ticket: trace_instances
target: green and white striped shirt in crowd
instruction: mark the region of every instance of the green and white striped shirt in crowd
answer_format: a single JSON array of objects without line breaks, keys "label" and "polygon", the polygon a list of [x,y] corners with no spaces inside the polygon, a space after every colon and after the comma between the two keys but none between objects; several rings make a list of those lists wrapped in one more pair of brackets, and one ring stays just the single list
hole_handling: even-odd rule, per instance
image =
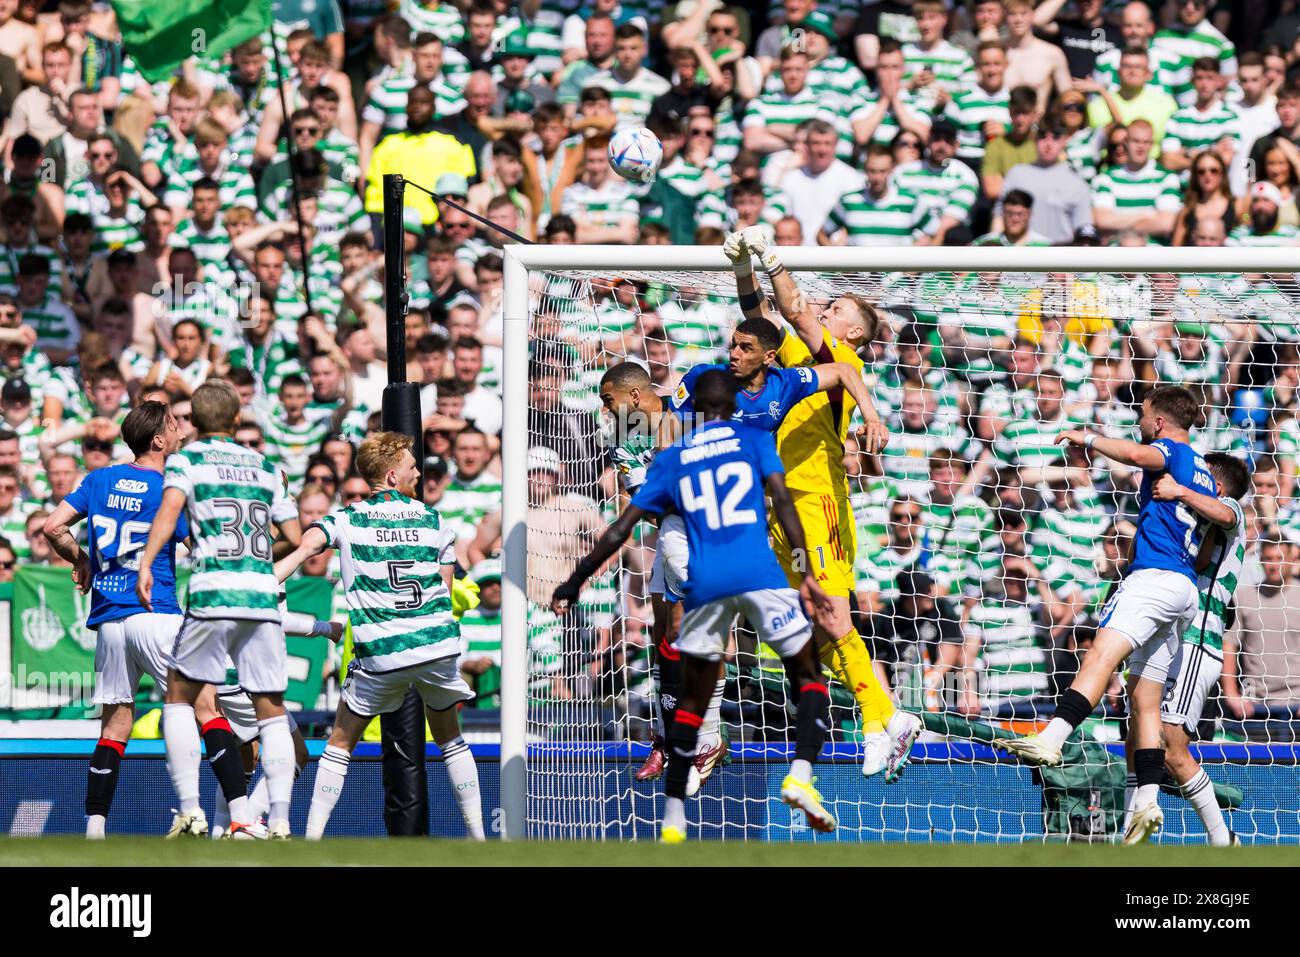
[{"label": "green and white striped shirt in crowd", "polygon": [[1076,132],[1067,140],[1065,152],[1067,164],[1087,183],[1091,184],[1097,175],[1099,161],[1097,132],[1086,126]]},{"label": "green and white striped shirt in crowd", "polygon": [[223,211],[235,206],[245,206],[253,210],[257,208],[256,193],[252,178],[244,168],[235,164],[228,149],[220,168],[214,174],[203,170],[195,157],[184,158],[179,166],[176,177],[169,182],[162,201],[170,208],[191,208],[194,185],[201,179],[208,177],[217,181],[220,207]]},{"label": "green and white striped shirt in crowd", "polygon": [[715,141],[712,155],[727,172],[730,177],[730,167],[741,150],[743,143],[743,133],[740,125],[732,111],[720,109],[714,113],[715,125]]},{"label": "green and white striped shirt in crowd", "polygon": [[191,142],[179,145],[172,134],[171,126],[167,118],[163,117],[155,121],[147,130],[140,158],[142,164],[152,162],[158,165],[165,183],[176,175],[181,157]]},{"label": "green and white striped shirt in crowd", "polygon": [[298,518],[296,506],[286,493],[282,477],[265,456],[220,436],[196,439],[166,460],[163,489],[177,488],[186,495],[186,511],[195,544],[186,613],[194,618],[280,621],[278,602],[280,588],[273,569],[271,524]]},{"label": "green and white striped shirt in crowd", "polygon": [[629,79],[623,80],[612,70],[603,70],[593,75],[584,82],[583,89],[601,87],[610,93],[612,107],[618,118],[618,130],[643,125],[654,99],[672,88],[667,80],[643,66]]},{"label": "green and white striped shirt in crowd", "polygon": [[1178,176],[1158,166],[1154,160],[1150,160],[1135,172],[1123,166],[1114,167],[1096,177],[1092,184],[1092,201],[1094,207],[1112,209],[1124,212],[1156,211],[1161,212],[1177,212],[1182,206],[1181,189]]},{"label": "green and white striped shirt in crowd", "polygon": [[[316,143],[314,148],[321,153],[327,164],[332,168],[338,168],[347,182],[352,182],[359,173],[359,147],[354,141],[349,139],[336,128],[330,128],[326,134]],[[287,161],[289,155],[278,148],[272,159],[271,164]]]},{"label": "green and white striped shirt in crowd", "polygon": [[175,362],[160,351],[157,361],[159,372],[157,379],[158,383],[164,382],[169,374],[174,373],[178,374],[188,387],[192,391],[205,382],[213,370],[212,362],[204,356],[199,356],[186,367],[180,367]]},{"label": "green and white striped shirt in crowd", "polygon": [[979,192],[979,180],[969,166],[959,161],[949,161],[941,167],[932,166],[927,160],[920,159],[897,166],[891,175],[891,183],[900,192],[917,197],[919,203],[939,218],[952,217],[960,223],[966,223]]},{"label": "green and white striped shirt in crowd", "polygon": [[441,572],[455,563],[455,538],[435,509],[394,491],[381,491],[361,502],[329,513],[315,524],[326,534],[329,546],[339,550],[341,574],[352,632],[355,666],[365,672],[384,673],[460,654],[460,628],[453,615],[451,597]]},{"label": "green and white striped shirt in crowd", "polygon": [[291,494],[296,494],[301,488],[305,476],[308,460],[330,433],[331,419],[324,417],[305,417],[301,423],[291,424],[279,415],[265,416],[260,423],[265,437],[265,453],[272,463],[282,470],[287,477]]},{"label": "green and white striped shirt in crowd", "polygon": [[[903,88],[900,92],[901,103],[929,127],[935,104],[934,95],[925,88],[915,92]],[[889,146],[902,128],[892,107],[885,111],[880,122],[873,132],[869,143]],[[862,97],[863,110],[860,115],[864,118],[871,116],[877,108],[879,101],[879,95],[875,90]]]},{"label": "green and white striped shirt in crowd", "polygon": [[723,347],[729,335],[729,330],[737,322],[734,304],[703,299],[697,300],[684,300],[679,298],[663,303],[658,311],[664,326],[666,337],[681,350],[695,348],[718,349]]},{"label": "green and white striped shirt in crowd", "polygon": [[0,532],[9,542],[14,551],[16,559],[20,561],[29,559],[31,555],[30,542],[26,534],[26,525],[29,516],[40,508],[39,503],[16,498],[8,513],[0,515]]},{"label": "green and white striped shirt in crowd", "polygon": [[563,628],[560,618],[548,607],[539,605],[530,600],[527,606],[529,668],[529,699],[550,699],[553,695],[553,680],[561,673],[563,666]]},{"label": "green and white striped shirt in crowd", "polygon": [[1209,57],[1219,61],[1221,76],[1232,77],[1237,73],[1236,46],[1206,19],[1190,28],[1180,23],[1157,32],[1152,42],[1152,48],[1168,54],[1175,60],[1168,79],[1171,94],[1182,107],[1195,102],[1195,92],[1192,81],[1192,65],[1198,58]]},{"label": "green and white striped shirt in crowd", "polygon": [[[184,219],[177,225],[168,242],[170,246],[188,248],[193,251],[200,265],[205,271],[215,269],[219,272],[224,271],[224,265],[232,247],[228,233],[220,217],[215,220],[211,229],[204,231],[197,224],[193,216]],[[205,279],[212,281],[216,275],[205,275]]]},{"label": "green and white striped shirt in crowd", "polygon": [[[697,228],[712,226],[729,232],[733,230],[737,223],[737,213],[724,193],[705,192],[697,199],[695,220]],[[759,217],[761,221],[773,225],[784,217],[792,215],[793,205],[788,195],[782,191],[764,184],[764,205]]]},{"label": "green and white striped shirt in crowd", "polygon": [[788,95],[783,90],[763,94],[748,103],[742,123],[742,131],[756,127],[792,130],[801,123],[816,118],[831,120],[826,102],[806,85],[799,93]]},{"label": "green and white striped shirt in crowd", "polygon": [[905,61],[903,83],[908,84],[916,74],[928,69],[934,74],[935,82],[943,86],[951,93],[976,86],[976,78],[972,58],[966,51],[945,40],[942,40],[929,50],[923,50],[919,44],[907,43],[902,46]]},{"label": "green and white striped shirt in crowd", "polygon": [[517,12],[499,22],[499,32],[503,37],[519,31],[525,31],[525,45],[534,55],[534,59],[530,65],[531,69],[548,78],[564,66],[562,55],[562,37],[565,15],[549,5],[540,8],[535,16],[529,19]]},{"label": "green and white striped shirt in crowd", "polygon": [[[381,125],[381,136],[406,130],[406,105],[410,90],[416,85],[416,77],[412,74],[393,77],[375,87],[363,109],[362,121]],[[464,108],[465,101],[460,91],[440,75],[425,85],[435,94],[434,114],[436,119],[451,115]]]},{"label": "green and white striped shirt in crowd", "polygon": [[401,0],[398,11],[402,17],[411,27],[412,38],[422,32],[432,32],[441,39],[446,46],[453,46],[461,42],[465,35],[463,14],[455,5],[448,3],[423,4],[413,0]]},{"label": "green and white striped shirt in crowd", "polygon": [[47,292],[44,302],[34,306],[18,303],[23,323],[34,328],[37,334],[36,348],[75,349],[81,337],[80,325],[71,309],[52,292]]},{"label": "green and white striped shirt in crowd", "polygon": [[92,214],[92,225],[94,232],[91,250],[92,255],[100,256],[119,249],[124,249],[131,252],[141,252],[145,248],[141,230],[145,217],[145,210],[133,195],[120,216],[115,216],[106,210]]},{"label": "green and white striped shirt in crowd", "polygon": [[992,448],[995,460],[1000,467],[1037,468],[1064,464],[1065,447],[1054,443],[1060,432],[1077,427],[1081,424],[1063,415],[1050,422],[1035,417],[1010,422],[994,442]]},{"label": "green and white striped shirt in crowd", "polygon": [[600,225],[617,226],[631,217],[639,217],[639,204],[626,182],[611,175],[598,190],[580,181],[566,187],[561,197],[561,213],[571,216],[583,216]]},{"label": "green and white striped shirt in crowd", "polygon": [[946,595],[960,595],[968,572],[969,563],[980,553],[983,539],[992,525],[992,511],[985,501],[968,494],[949,504],[927,503],[922,515],[931,556],[930,575]]},{"label": "green and white striped shirt in crowd", "polygon": [[831,237],[843,230],[847,232],[847,244],[851,246],[887,246],[910,245],[917,240],[937,232],[939,222],[930,209],[918,202],[915,197],[890,188],[881,198],[873,197],[868,189],[846,193],[831,210],[823,228]]},{"label": "green and white striped shirt in crowd", "polygon": [[986,380],[997,374],[997,367],[992,357],[993,351],[1008,348],[1017,331],[1017,308],[1000,286],[990,286],[973,273],[968,275],[940,306],[937,325],[944,330],[955,329],[960,331],[966,348],[944,349],[945,365],[957,374],[971,380]]},{"label": "green and white striped shirt in crowd", "polygon": [[959,453],[969,441],[965,431],[953,422],[935,420],[925,430],[915,431],[904,428],[890,428],[890,441],[882,456],[881,463],[886,474],[895,482],[900,494],[919,500],[925,497],[929,489],[929,464],[931,456],[942,449]]},{"label": "green and white striped shirt in crowd", "polygon": [[[313,254],[321,247],[336,246],[347,232],[369,230],[370,223],[360,198],[352,187],[329,176],[317,197],[316,233],[313,239]],[[267,222],[292,222],[292,183],[288,180],[265,196],[259,210],[260,217]]]},{"label": "green and white striped shirt in crowd", "polygon": [[[1175,91],[1179,82],[1181,59],[1176,53],[1161,47],[1152,46],[1147,49],[1149,67],[1152,78],[1148,83],[1177,99]],[[1120,89],[1119,68],[1123,46],[1105,52],[1099,56],[1095,62],[1092,78],[1101,85],[1112,91]]]},{"label": "green and white striped shirt in crowd", "polygon": [[956,125],[958,133],[957,158],[965,160],[982,160],[985,150],[984,125],[990,121],[1000,123],[1004,130],[1010,127],[1009,92],[1006,87],[990,93],[978,84],[969,88],[954,90],[944,114]]},{"label": "green and white striped shirt in crowd", "polygon": [[460,619],[462,658],[488,658],[494,663],[482,674],[466,678],[472,683],[476,696],[474,707],[495,708],[500,706],[500,666],[502,615],[500,607],[488,609],[482,604],[465,612]]},{"label": "green and white striped shirt in crowd", "polygon": [[1158,350],[1154,362],[1154,369],[1158,380],[1162,383],[1181,385],[1203,383],[1215,385],[1222,381],[1225,370],[1225,354],[1223,348],[1211,338],[1205,338],[1199,355],[1185,357],[1176,346],[1163,346]]},{"label": "green and white striped shirt in crowd", "polygon": [[473,478],[464,478],[458,475],[449,483],[439,504],[444,523],[457,539],[471,538],[476,534],[478,525],[484,516],[502,506],[502,486],[501,479],[491,474],[486,469]]},{"label": "green and white striped shirt in crowd", "polygon": [[64,264],[60,255],[50,247],[40,244],[33,244],[25,247],[10,245],[0,246],[0,289],[15,293],[19,264],[24,256],[30,253],[40,256],[48,263],[50,271],[48,290],[52,295],[61,298],[63,290]]},{"label": "green and white striped shirt in crowd", "polygon": [[[829,56],[820,63],[808,69],[806,87],[819,97],[829,94],[847,98],[865,98],[868,93],[868,86],[861,70],[845,58],[837,56]],[[764,95],[782,92],[783,87],[779,71],[774,71],[767,78],[762,91]]]},{"label": "green and white striped shirt in crowd", "polygon": [[980,657],[983,664],[982,703],[994,706],[1012,700],[1046,692],[1049,687],[1048,661],[1046,651],[1037,640],[1033,608],[1029,603],[987,598],[972,606],[967,633],[981,642]]},{"label": "green and white striped shirt in crowd", "polygon": [[265,342],[256,345],[245,340],[230,349],[227,358],[232,368],[244,368],[249,370],[266,395],[273,396],[277,394],[281,381],[289,372],[302,372],[295,323],[277,318]]},{"label": "green and white striped shirt in crowd", "polygon": [[1293,246],[1300,242],[1300,231],[1294,226],[1278,223],[1271,232],[1261,234],[1254,232],[1251,226],[1241,225],[1233,229],[1227,238],[1226,245],[1232,246],[1266,248],[1282,246]]},{"label": "green and white striped shirt in crowd", "polygon": [[918,543],[910,551],[904,552],[897,551],[894,547],[889,547],[873,554],[862,563],[862,569],[856,574],[858,590],[879,595],[882,601],[889,602],[896,600],[899,596],[897,578],[903,571],[918,564],[923,552],[923,546]]},{"label": "green and white striped shirt in crowd", "polygon": [[1193,105],[1181,108],[1173,114],[1167,122],[1161,145],[1162,152],[1180,151],[1190,159],[1202,151],[1212,147],[1225,137],[1232,141],[1234,151],[1240,148],[1240,135],[1238,129],[1238,112],[1217,98],[1208,110],[1202,111]]},{"label": "green and white striped shirt in crowd", "polygon": [[1073,503],[1070,508],[1057,508],[1050,505],[1041,513],[1030,536],[1031,556],[1056,594],[1063,595],[1091,584],[1097,578],[1096,561],[1100,556],[1102,535],[1110,520],[1095,489],[1087,486],[1072,490]]},{"label": "green and white striped shirt in crowd", "polygon": [[850,506],[853,512],[858,545],[858,554],[855,559],[855,572],[860,579],[867,573],[869,559],[887,546],[888,536],[889,512],[892,503],[900,496],[891,478],[882,477],[858,477],[850,480]]}]

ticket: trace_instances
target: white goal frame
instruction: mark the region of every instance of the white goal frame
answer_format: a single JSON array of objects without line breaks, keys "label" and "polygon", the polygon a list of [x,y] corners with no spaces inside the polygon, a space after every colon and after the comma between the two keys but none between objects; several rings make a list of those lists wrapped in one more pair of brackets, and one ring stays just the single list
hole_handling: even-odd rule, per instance
[{"label": "white goal frame", "polygon": [[[503,428],[502,433],[503,500],[502,507],[503,574],[502,607],[500,786],[504,823],[503,838],[526,838],[527,784],[527,607],[525,586],[527,569],[527,433],[528,425],[529,273],[539,271],[576,270],[636,271],[730,271],[730,264],[719,246],[513,245],[504,246]],[[1300,248],[1082,247],[982,247],[782,247],[781,263],[792,272],[851,273],[1001,272],[1058,273],[1300,273]]]}]

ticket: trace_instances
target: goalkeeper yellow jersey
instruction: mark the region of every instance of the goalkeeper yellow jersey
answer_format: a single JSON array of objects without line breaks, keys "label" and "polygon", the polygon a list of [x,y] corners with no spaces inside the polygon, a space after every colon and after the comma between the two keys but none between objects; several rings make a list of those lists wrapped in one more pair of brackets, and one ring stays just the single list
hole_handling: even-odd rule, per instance
[{"label": "goalkeeper yellow jersey", "polygon": [[[843,465],[844,445],[855,404],[850,395],[841,386],[833,389],[817,393],[798,402],[788,413],[777,431],[778,452],[786,471],[785,481],[791,493],[848,495],[847,478]],[[823,343],[814,356],[800,338],[787,330],[777,353],[778,361],[787,368],[843,361],[861,375],[866,365],[848,344],[840,342],[823,328]]]}]

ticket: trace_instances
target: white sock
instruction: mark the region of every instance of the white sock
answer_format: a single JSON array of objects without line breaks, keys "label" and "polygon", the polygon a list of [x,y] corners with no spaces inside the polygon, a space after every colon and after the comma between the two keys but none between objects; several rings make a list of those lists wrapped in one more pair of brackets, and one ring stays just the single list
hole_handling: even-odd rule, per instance
[{"label": "white sock", "polygon": [[683,799],[678,798],[666,797],[664,816],[662,823],[663,827],[675,827],[685,832],[686,824]]},{"label": "white sock", "polygon": [[483,824],[482,806],[476,764],[469,748],[462,737],[458,736],[441,748],[448,774],[463,818],[471,839],[481,841],[485,839]]},{"label": "white sock", "polygon": [[1194,807],[1205,827],[1211,846],[1228,846],[1230,842],[1230,834],[1221,809],[1218,804],[1212,783],[1204,769],[1200,770],[1191,780],[1179,786],[1182,794]]},{"label": "white sock", "polygon": [[248,803],[248,813],[253,821],[259,820],[263,816],[268,814],[270,805],[269,792],[266,775],[264,773],[258,780],[249,796]]},{"label": "white sock", "polygon": [[1134,808],[1134,801],[1137,790],[1137,778],[1135,772],[1129,771],[1126,776],[1123,829],[1127,830]]},{"label": "white sock", "polygon": [[664,716],[660,694],[660,670],[657,662],[651,666],[650,673],[651,692],[653,705],[656,734],[661,739],[666,737],[667,730],[665,726]]},{"label": "white sock", "polygon": [[1134,811],[1148,805],[1156,802],[1159,790],[1159,784],[1138,785],[1134,798],[1133,807]]},{"label": "white sock", "polygon": [[261,760],[268,785],[269,804],[268,826],[272,826],[282,821],[287,823],[294,780],[294,747],[287,714],[257,721],[261,745]]},{"label": "white sock", "polygon": [[216,798],[214,818],[210,834],[215,838],[221,834],[229,831],[231,820],[230,808],[219,784],[216,791]]},{"label": "white sock", "polygon": [[1044,731],[1039,734],[1039,738],[1058,747],[1062,746],[1074,729],[1068,722],[1063,719],[1054,717]]},{"label": "white sock", "polygon": [[350,762],[350,754],[342,748],[327,744],[318,763],[306,829],[306,840],[319,840],[322,836],[331,813],[341,793]]},{"label": "white sock", "polygon": [[164,705],[162,721],[168,770],[182,813],[188,813],[199,808],[199,775],[201,759],[201,744],[193,706],[183,703],[168,703]]},{"label": "white sock", "polygon": [[811,783],[812,777],[812,764],[808,761],[799,759],[795,759],[791,764],[789,774],[797,780],[804,783]]},{"label": "white sock", "polygon": [[701,739],[707,738],[711,741],[719,735],[720,715],[720,709],[725,687],[725,677],[720,677],[716,683],[710,700],[702,719],[701,725],[699,729],[699,735]]},{"label": "white sock", "polygon": [[89,815],[87,819],[86,832],[85,836],[89,839],[101,839],[105,837],[105,830],[106,818],[102,815]]}]

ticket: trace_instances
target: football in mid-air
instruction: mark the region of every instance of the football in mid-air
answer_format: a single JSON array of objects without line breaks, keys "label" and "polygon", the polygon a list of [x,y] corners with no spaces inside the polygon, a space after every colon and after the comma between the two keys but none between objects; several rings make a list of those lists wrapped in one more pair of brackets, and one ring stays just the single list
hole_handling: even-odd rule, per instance
[{"label": "football in mid-air", "polygon": [[610,139],[608,153],[610,165],[618,175],[629,181],[647,183],[653,179],[658,170],[663,158],[662,144],[656,135],[644,127],[623,129],[617,132]]}]

